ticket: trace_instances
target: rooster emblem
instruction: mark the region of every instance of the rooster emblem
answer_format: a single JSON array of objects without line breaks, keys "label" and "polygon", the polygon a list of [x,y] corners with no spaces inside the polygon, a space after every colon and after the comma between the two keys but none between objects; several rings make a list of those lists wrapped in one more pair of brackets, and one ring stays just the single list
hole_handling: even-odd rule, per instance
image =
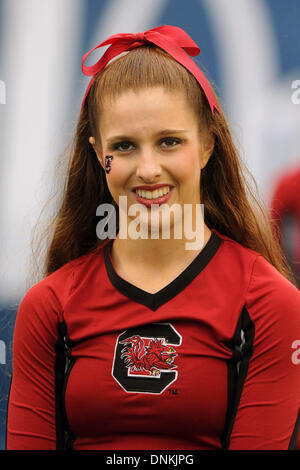
[{"label": "rooster emblem", "polygon": [[145,371],[152,376],[159,376],[161,370],[171,370],[178,367],[174,364],[174,358],[178,355],[173,347],[164,344],[162,339],[155,338],[148,341],[148,345],[146,345],[147,339],[136,335],[134,335],[119,342],[125,346],[121,351],[121,359],[123,359],[127,368],[133,371]]}]

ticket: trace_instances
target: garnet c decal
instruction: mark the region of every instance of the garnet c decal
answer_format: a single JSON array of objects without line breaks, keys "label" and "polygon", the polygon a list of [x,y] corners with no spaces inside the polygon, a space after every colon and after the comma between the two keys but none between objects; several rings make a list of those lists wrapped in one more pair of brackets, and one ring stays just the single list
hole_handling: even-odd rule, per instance
[{"label": "garnet c decal", "polygon": [[178,374],[176,360],[178,354],[177,347],[181,345],[181,336],[170,323],[153,323],[125,330],[117,339],[114,357],[112,373],[113,377],[126,392],[130,392],[160,394],[172,383],[177,380]]}]

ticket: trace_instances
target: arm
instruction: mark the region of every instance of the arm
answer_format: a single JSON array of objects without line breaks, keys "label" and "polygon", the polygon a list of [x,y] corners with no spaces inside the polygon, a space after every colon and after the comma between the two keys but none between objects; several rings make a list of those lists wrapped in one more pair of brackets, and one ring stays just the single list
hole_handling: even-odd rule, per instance
[{"label": "arm", "polygon": [[276,450],[299,449],[300,393],[300,361],[295,360],[295,341],[300,340],[300,292],[260,255],[255,260],[251,279],[246,300],[241,317],[241,324],[245,339],[240,367],[233,414],[229,428],[227,443],[228,449],[259,450]]},{"label": "arm", "polygon": [[53,449],[60,448],[62,444],[62,432],[59,425],[62,423],[61,414],[60,390],[62,385],[64,363],[62,361],[63,351],[58,334],[60,330],[61,321],[57,313],[59,305],[53,294],[43,280],[29,290],[20,304],[16,319],[13,342],[13,371],[8,403],[7,428],[7,436],[6,449],[11,450],[24,450]]}]

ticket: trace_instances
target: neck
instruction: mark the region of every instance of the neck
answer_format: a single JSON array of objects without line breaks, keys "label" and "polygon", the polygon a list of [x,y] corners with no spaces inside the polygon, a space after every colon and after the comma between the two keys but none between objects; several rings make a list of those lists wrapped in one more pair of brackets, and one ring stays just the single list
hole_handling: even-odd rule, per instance
[{"label": "neck", "polygon": [[187,234],[183,231],[181,238],[174,237],[174,227],[170,227],[170,236],[167,238],[162,238],[161,232],[157,234],[157,238],[151,238],[151,230],[147,238],[134,239],[129,236],[129,231],[127,231],[127,238],[123,233],[120,239],[120,231],[113,243],[112,250],[112,259],[115,266],[122,264],[122,266],[131,265],[135,264],[136,268],[147,269],[148,272],[153,272],[157,276],[158,271],[161,277],[164,272],[170,270],[172,267],[183,266],[192,261],[202,250],[211,236],[211,232],[202,219],[201,229],[193,232],[194,238]]}]

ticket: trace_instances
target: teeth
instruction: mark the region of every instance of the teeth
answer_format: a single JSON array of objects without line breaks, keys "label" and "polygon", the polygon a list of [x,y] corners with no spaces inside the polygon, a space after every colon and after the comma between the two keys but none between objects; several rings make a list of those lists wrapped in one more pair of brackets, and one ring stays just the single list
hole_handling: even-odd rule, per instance
[{"label": "teeth", "polygon": [[139,196],[148,199],[155,199],[161,197],[166,194],[170,191],[170,187],[168,186],[160,188],[157,190],[151,191],[141,190],[137,189],[136,192]]}]

